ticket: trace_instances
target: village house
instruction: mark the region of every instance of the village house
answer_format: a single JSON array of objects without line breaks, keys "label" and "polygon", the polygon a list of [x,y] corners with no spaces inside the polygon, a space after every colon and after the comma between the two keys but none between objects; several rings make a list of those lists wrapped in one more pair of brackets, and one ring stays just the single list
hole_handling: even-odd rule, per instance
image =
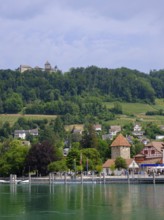
[{"label": "village house", "polygon": [[71,132],[71,133],[75,134],[79,134],[82,135],[82,129],[73,128]]},{"label": "village house", "polygon": [[141,131],[142,129],[142,128],[139,124],[135,124],[133,128],[133,131]]},{"label": "village house", "polygon": [[96,124],[94,125],[93,126],[94,130],[97,132],[102,131],[102,126],[100,124]]},{"label": "village house", "polygon": [[121,130],[121,126],[115,125],[111,126],[110,125],[109,134],[112,135],[113,137],[116,136]]},{"label": "village house", "polygon": [[142,144],[146,145],[151,141],[149,139],[144,136],[143,137],[139,139]]},{"label": "village house", "polygon": [[108,140],[106,139],[112,140],[121,130],[121,126],[113,125],[115,126],[110,126],[109,133],[107,134],[103,134],[102,137],[103,140]]},{"label": "village house", "polygon": [[102,140],[112,140],[113,138],[114,137],[110,134],[105,134],[103,135],[102,136]]},{"label": "village house", "polygon": [[14,133],[14,138],[27,139],[25,138],[29,135],[35,136],[38,136],[38,129],[36,128],[37,129],[25,130],[15,130]]},{"label": "village house", "polygon": [[144,133],[144,131],[143,131],[141,126],[139,124],[135,124],[133,128],[133,132],[132,133],[133,135],[139,137],[137,138],[142,138],[142,137]]},{"label": "village house", "polygon": [[157,140],[163,140],[164,139],[164,135],[158,135],[154,138]]},{"label": "village house", "polygon": [[141,164],[148,163],[150,164],[161,163],[163,162],[163,154],[164,146],[164,142],[161,142],[153,141],[149,143],[141,150],[142,151],[138,154],[134,156],[136,157],[134,157],[136,162]]}]

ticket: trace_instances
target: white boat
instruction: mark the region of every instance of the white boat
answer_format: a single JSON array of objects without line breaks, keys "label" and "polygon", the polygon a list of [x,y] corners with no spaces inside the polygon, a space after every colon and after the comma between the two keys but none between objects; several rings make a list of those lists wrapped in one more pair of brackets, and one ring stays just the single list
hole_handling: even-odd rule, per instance
[{"label": "white boat", "polygon": [[19,184],[25,184],[29,183],[29,180],[22,180],[24,181],[20,181]]}]

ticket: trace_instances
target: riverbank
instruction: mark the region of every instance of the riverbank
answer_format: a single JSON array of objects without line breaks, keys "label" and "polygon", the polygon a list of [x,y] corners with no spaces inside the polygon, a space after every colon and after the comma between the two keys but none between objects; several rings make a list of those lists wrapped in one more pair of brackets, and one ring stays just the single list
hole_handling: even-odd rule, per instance
[{"label": "riverbank", "polygon": [[46,183],[53,184],[77,184],[86,184],[108,184],[117,183],[122,184],[120,183],[133,184],[163,184],[164,182],[164,176],[156,176],[158,177],[153,176],[149,177],[150,176],[144,177],[146,176],[135,176],[131,177],[123,176],[107,176],[103,177],[103,176],[101,177],[83,177],[65,178],[59,178],[61,177],[50,179],[49,177],[41,178],[42,177],[36,178],[31,178],[31,184],[42,184]]},{"label": "riverbank", "polygon": [[112,183],[119,184],[164,184],[164,176],[152,176],[142,175],[124,176],[126,175],[120,176],[62,176],[48,175],[50,176],[42,177],[35,177],[21,178],[9,179],[2,179],[0,180],[0,184],[84,184],[114,184]]}]

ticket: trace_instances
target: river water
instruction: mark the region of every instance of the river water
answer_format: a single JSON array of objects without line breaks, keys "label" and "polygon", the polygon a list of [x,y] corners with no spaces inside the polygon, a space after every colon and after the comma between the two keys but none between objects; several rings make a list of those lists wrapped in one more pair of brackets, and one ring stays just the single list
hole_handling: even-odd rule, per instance
[{"label": "river water", "polygon": [[16,220],[52,220],[50,219],[59,220],[113,220],[164,220],[164,185],[142,185],[114,184],[82,184],[73,184],[35,185],[23,184],[14,185],[0,184],[0,220],[9,220],[7,219]]}]

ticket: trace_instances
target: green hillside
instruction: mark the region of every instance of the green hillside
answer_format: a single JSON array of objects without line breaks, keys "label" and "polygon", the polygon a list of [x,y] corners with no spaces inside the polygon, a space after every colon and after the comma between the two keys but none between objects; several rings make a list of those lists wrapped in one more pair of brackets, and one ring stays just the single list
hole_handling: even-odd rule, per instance
[{"label": "green hillside", "polygon": [[[148,116],[144,114],[148,111],[152,111],[162,109],[164,109],[164,99],[156,99],[154,105],[150,104],[138,103],[134,103],[120,102],[121,106],[122,106],[123,114],[116,115],[116,118],[113,120],[105,121],[112,125],[117,124],[123,125],[130,122],[140,121],[143,123],[153,122],[160,125],[163,124],[164,124],[164,116],[154,115],[156,116]],[[8,122],[12,125],[21,117],[24,117],[29,120],[38,119],[46,119],[50,120],[56,118],[56,116],[54,115],[34,115],[14,114],[1,114],[0,117],[0,124],[2,124],[7,121]],[[108,107],[106,108],[112,109],[114,105],[115,102],[107,102],[103,103]]]}]

